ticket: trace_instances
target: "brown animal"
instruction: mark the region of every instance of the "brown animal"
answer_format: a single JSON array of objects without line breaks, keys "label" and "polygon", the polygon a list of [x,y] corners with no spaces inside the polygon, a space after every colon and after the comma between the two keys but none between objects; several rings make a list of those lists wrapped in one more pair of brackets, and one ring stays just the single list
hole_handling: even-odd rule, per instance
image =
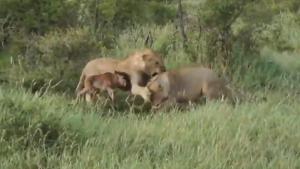
[{"label": "brown animal", "polygon": [[[83,70],[78,84],[76,90],[77,93],[82,90],[85,86],[85,81],[91,76],[102,74],[108,72],[114,73],[115,71],[122,72],[128,74],[130,78],[131,88],[131,93],[134,95],[138,95],[142,96],[145,101],[149,101],[150,95],[149,90],[145,87],[150,78],[151,77],[165,71],[165,67],[162,58],[156,53],[150,49],[142,49],[144,50],[137,51],[131,54],[126,58],[122,60],[115,59],[109,58],[101,58],[92,60],[86,64]],[[91,101],[91,94],[87,92],[86,97],[86,101]]]},{"label": "brown animal", "polygon": [[151,93],[151,101],[154,107],[159,107],[164,101],[168,101],[172,103],[176,103],[195,102],[204,95],[208,100],[219,99],[223,97],[227,98],[231,101],[233,101],[232,94],[230,90],[226,86],[224,80],[220,79],[217,74],[210,69],[198,66],[194,66],[192,67],[187,67],[162,73],[151,79],[147,86]]},{"label": "brown animal", "polygon": [[78,98],[83,95],[87,93],[89,93],[95,95],[97,89],[98,90],[101,92],[106,90],[113,103],[114,101],[114,89],[118,88],[124,91],[130,91],[131,87],[129,76],[123,73],[119,72],[112,73],[108,72],[103,74],[90,76],[85,80],[84,88],[78,93]]}]

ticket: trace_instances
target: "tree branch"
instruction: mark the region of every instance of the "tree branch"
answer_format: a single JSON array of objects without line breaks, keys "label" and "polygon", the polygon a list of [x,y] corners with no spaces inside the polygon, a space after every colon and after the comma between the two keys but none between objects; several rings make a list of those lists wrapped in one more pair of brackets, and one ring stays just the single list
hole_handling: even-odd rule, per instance
[{"label": "tree branch", "polygon": [[179,25],[180,33],[182,38],[183,46],[186,50],[187,46],[187,43],[188,39],[186,34],[185,32],[184,25],[183,16],[183,12],[181,0],[178,0],[178,9]]}]

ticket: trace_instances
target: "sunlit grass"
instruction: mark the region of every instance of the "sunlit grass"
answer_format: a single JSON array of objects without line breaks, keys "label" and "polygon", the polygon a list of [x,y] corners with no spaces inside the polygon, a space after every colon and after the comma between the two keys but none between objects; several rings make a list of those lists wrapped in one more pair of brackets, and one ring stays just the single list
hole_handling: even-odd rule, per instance
[{"label": "sunlit grass", "polygon": [[50,94],[41,97],[29,93],[21,89],[15,89],[0,87],[0,127],[0,168],[66,168],[176,168],[180,169],[201,168],[295,168],[300,167],[300,137],[299,133],[300,127],[298,96],[290,93],[267,91],[262,93],[256,92],[257,97],[265,96],[266,100],[247,101],[235,107],[219,102],[212,102],[202,106],[197,106],[181,113],[175,110],[168,112],[162,112],[154,114],[145,114],[131,113],[126,109],[121,113],[113,115],[105,115],[107,110],[98,106],[73,105],[71,100],[63,96]]}]

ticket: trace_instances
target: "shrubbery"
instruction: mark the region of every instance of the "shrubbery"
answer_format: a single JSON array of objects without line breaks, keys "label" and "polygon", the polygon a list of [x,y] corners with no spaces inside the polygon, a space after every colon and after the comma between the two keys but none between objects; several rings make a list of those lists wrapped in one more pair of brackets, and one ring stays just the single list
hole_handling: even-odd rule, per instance
[{"label": "shrubbery", "polygon": [[9,25],[16,32],[22,31],[25,33],[30,33],[34,32],[35,33],[41,34],[45,33],[53,28],[72,26],[76,25],[77,19],[77,12],[79,5],[76,1],[56,0],[50,0],[52,1],[44,0],[25,0],[27,1],[19,0],[0,0],[0,14],[1,18],[6,18],[4,27],[7,28]]},{"label": "shrubbery", "polygon": [[[25,49],[25,51],[19,51],[20,53],[19,57],[14,60],[10,74],[11,81],[20,82],[29,85],[35,81],[39,82],[38,85],[43,85],[51,80],[55,83],[61,81],[61,86],[67,90],[73,89],[78,79],[78,75],[86,61],[87,61],[93,57],[99,56],[102,47],[101,43],[97,42],[90,33],[86,29],[82,28],[75,29],[74,27],[63,31],[61,30],[49,32],[43,36],[34,36],[20,44],[18,48]],[[19,50],[14,48],[15,52]]]},{"label": "shrubbery", "polygon": [[[300,73],[300,19],[300,0],[181,0],[183,11],[179,10],[179,0],[0,0],[0,168],[146,168],[222,168],[299,168],[299,135],[294,133],[300,129],[299,109]],[[121,98],[114,110],[100,100],[100,104],[73,104],[74,90],[82,70],[87,61],[96,57],[113,57],[122,58],[132,51],[144,47],[149,47],[159,52],[164,59],[168,69],[175,68],[190,64],[200,64],[211,67],[221,75],[231,80],[229,85],[243,102],[234,107],[221,102],[210,102],[203,106],[189,106],[188,113],[178,112],[176,108],[169,113],[161,111],[154,115],[149,115],[147,106],[142,109],[127,105]],[[28,90],[11,85],[25,86]],[[121,96],[125,98],[126,93],[117,93]],[[59,91],[60,93],[47,92],[51,90]],[[65,93],[72,93],[72,99]]]},{"label": "shrubbery", "polygon": [[[42,86],[52,79],[54,84],[63,80],[60,84],[61,89],[70,90],[75,87],[81,70],[86,62],[93,57],[109,56],[114,57],[124,57],[130,52],[138,48],[149,47],[159,52],[165,60],[169,68],[192,63],[197,63],[210,66],[221,74],[228,76],[234,81],[249,87],[278,86],[272,82],[277,81],[278,77],[289,75],[296,76],[299,69],[298,55],[300,46],[299,35],[300,26],[298,17],[300,2],[296,0],[287,1],[269,0],[265,3],[261,1],[245,0],[234,0],[224,1],[220,0],[202,1],[183,1],[183,20],[179,19],[178,1],[166,0],[135,1],[131,0],[106,0],[102,1],[96,0],[83,1],[55,0],[50,2],[42,0],[36,1],[2,0],[0,10],[1,17],[0,32],[1,50],[12,56],[14,63],[9,72],[9,82],[21,82],[31,86],[33,79]],[[183,45],[182,30],[187,35],[187,45]],[[22,10],[26,11],[26,15],[20,14]]]}]

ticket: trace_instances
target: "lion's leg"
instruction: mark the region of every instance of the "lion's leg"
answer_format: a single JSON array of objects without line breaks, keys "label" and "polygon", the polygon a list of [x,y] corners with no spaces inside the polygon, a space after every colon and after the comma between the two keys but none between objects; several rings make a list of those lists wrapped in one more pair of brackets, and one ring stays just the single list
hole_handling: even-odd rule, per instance
[{"label": "lion's leg", "polygon": [[75,91],[76,91],[76,94],[78,94],[78,93],[81,89],[85,87],[84,84],[84,83],[86,79],[85,74],[84,76],[84,72],[82,72],[82,73],[79,80],[78,84]]},{"label": "lion's leg", "polygon": [[81,97],[80,93],[77,93],[76,96],[75,103],[78,103],[79,102]]},{"label": "lion's leg", "polygon": [[86,102],[90,103],[95,101],[95,93],[94,91],[95,89],[92,84],[93,82],[92,83],[93,79],[93,76],[89,76],[91,77],[86,77],[84,80],[84,89],[80,92],[82,95],[85,94],[85,98]]},{"label": "lion's leg", "polygon": [[83,88],[83,89],[77,92],[76,101],[77,104],[79,102],[81,97],[89,91],[89,89],[87,88]]},{"label": "lion's leg", "polygon": [[77,95],[77,97],[80,97],[88,92],[90,90],[87,88],[85,88],[80,91],[79,92]]},{"label": "lion's leg", "polygon": [[218,88],[214,87],[210,87],[205,94],[206,97],[208,101],[217,100],[217,99],[221,99],[222,96],[221,96]]},{"label": "lion's leg", "polygon": [[97,98],[97,92],[95,90],[91,89],[89,89],[85,94],[85,99],[87,103],[95,103]]}]

